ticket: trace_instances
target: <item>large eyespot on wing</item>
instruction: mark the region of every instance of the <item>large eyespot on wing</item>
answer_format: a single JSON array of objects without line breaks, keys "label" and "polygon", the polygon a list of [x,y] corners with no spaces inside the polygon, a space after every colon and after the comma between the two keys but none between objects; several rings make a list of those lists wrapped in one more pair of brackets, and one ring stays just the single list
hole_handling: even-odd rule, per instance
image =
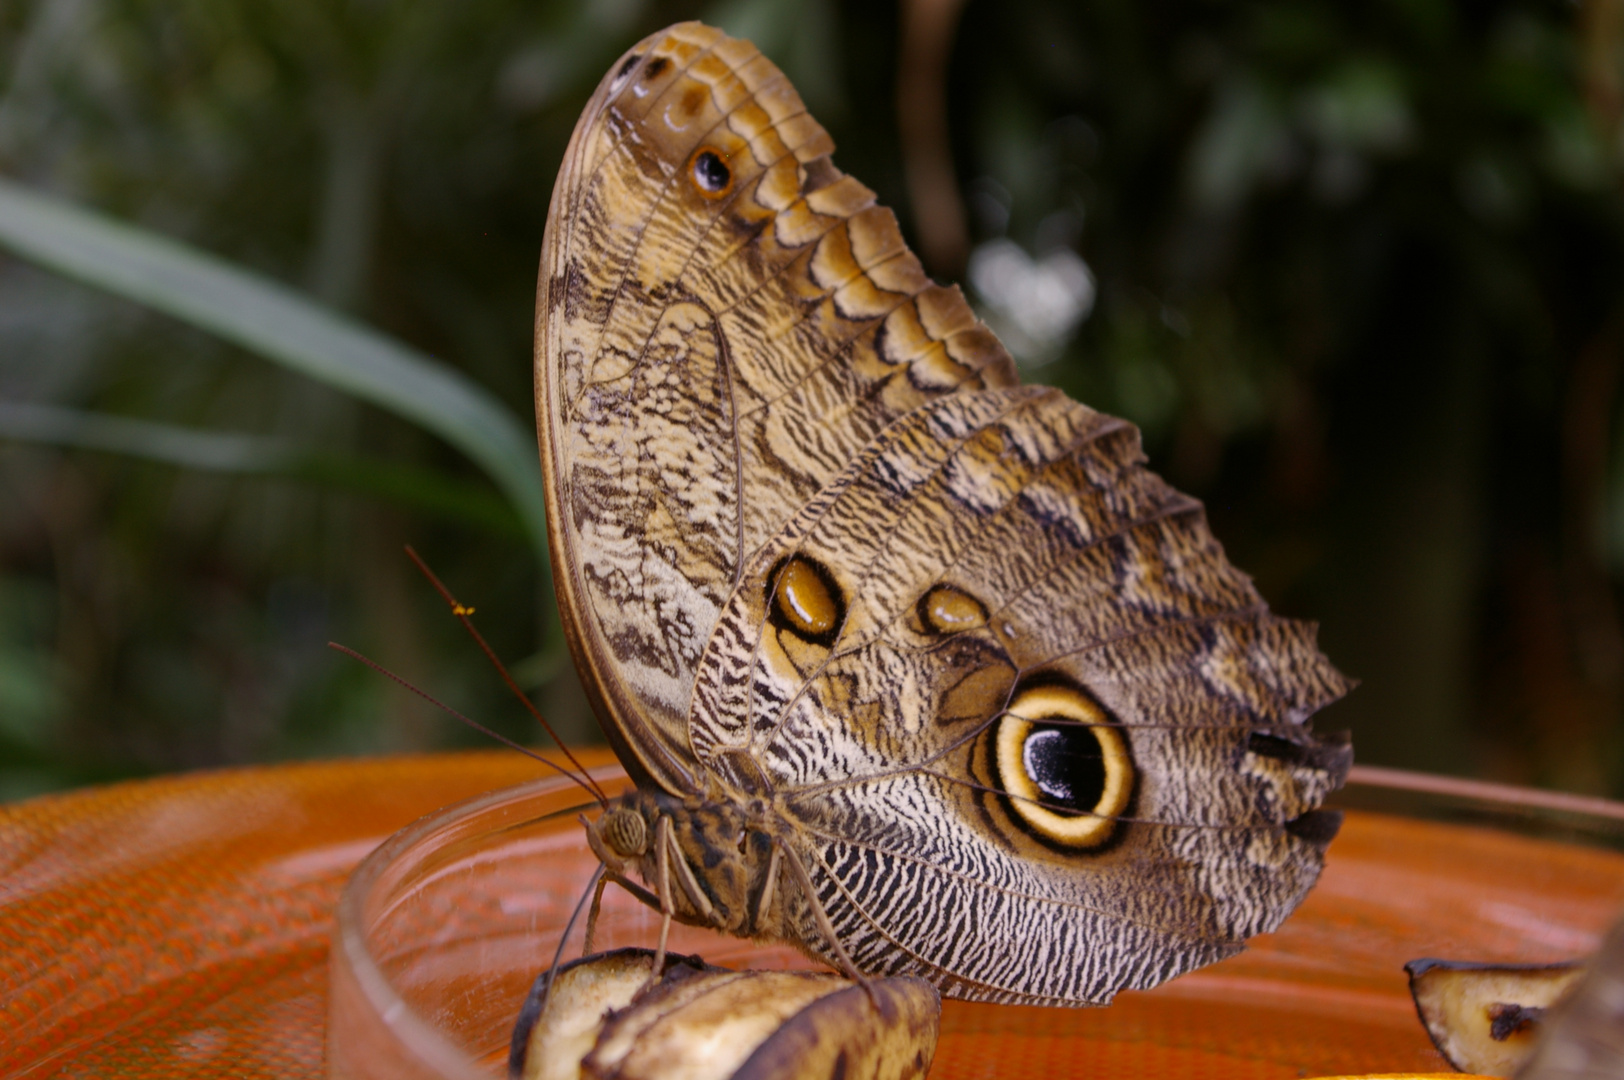
[{"label": "large eyespot on wing", "polygon": [[1125,738],[1100,705],[1080,688],[1064,684],[1036,685],[1020,691],[991,729],[992,757],[1010,818],[1041,840],[1068,851],[1084,851],[1109,841],[1131,798],[1136,774]]}]

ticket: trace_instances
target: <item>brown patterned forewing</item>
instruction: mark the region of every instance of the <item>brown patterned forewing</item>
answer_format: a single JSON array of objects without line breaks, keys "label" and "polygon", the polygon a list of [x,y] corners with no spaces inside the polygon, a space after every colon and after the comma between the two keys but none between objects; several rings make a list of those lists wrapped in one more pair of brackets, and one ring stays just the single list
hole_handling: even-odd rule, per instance
[{"label": "brown patterned forewing", "polygon": [[833,145],[779,71],[749,45],[697,24],[682,24],[643,41],[608,74],[579,122],[555,186],[543,255],[537,327],[537,401],[561,606],[585,678],[628,762],[673,791],[697,789],[684,730],[693,671],[746,554],[763,544],[885,425],[925,401],[959,389],[1014,383],[1009,357],[954,290],[931,285],[903,243],[893,215],[828,161]]}]

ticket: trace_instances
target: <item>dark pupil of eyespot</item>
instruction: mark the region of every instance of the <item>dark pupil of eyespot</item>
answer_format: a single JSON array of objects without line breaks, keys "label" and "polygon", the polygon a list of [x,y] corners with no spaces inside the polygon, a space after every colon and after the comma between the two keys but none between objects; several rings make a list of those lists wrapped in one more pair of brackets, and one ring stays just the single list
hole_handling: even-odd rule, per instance
[{"label": "dark pupil of eyespot", "polygon": [[1087,726],[1044,727],[1038,726],[1027,736],[1022,749],[1023,765],[1029,778],[1042,794],[1045,805],[1051,808],[1084,812],[1094,809],[1105,791],[1106,771],[1099,741]]},{"label": "dark pupil of eyespot", "polygon": [[708,191],[715,192],[725,188],[730,178],[730,173],[726,164],[714,153],[707,151],[699,155],[694,161],[694,175],[699,186]]}]

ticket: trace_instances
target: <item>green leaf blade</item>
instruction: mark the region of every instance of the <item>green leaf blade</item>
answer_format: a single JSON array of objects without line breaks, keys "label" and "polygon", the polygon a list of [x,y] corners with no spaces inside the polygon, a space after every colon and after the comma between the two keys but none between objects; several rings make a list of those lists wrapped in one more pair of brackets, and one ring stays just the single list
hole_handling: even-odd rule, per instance
[{"label": "green leaf blade", "polygon": [[160,311],[415,423],[462,451],[484,469],[514,506],[545,569],[548,560],[543,487],[533,438],[497,399],[460,372],[322,306],[287,287],[175,241],[32,192],[0,178],[0,245],[17,255],[76,280]]}]

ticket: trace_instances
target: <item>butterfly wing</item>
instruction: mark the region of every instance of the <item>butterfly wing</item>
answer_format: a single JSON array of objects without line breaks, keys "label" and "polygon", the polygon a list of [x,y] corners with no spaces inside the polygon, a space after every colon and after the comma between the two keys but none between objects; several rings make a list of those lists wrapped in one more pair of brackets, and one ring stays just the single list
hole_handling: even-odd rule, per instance
[{"label": "butterfly wing", "polygon": [[557,592],[575,658],[627,768],[677,793],[700,790],[687,732],[688,704],[698,661],[749,552],[761,547],[889,422],[928,401],[963,389],[1015,383],[1010,356],[972,314],[958,291],[931,284],[873,193],[829,164],[833,144],[779,71],[750,45],[698,24],[682,24],[647,39],[615,65],[582,115],[555,185],[544,247],[538,302],[536,385]]},{"label": "butterfly wing", "polygon": [[[1348,768],[1347,746],[1313,737],[1306,718],[1348,687],[1314,647],[1312,628],[1270,616],[1248,580],[1226,562],[1197,504],[1144,469],[1136,430],[1044,388],[1017,386],[1008,355],[953,290],[931,285],[872,194],[829,164],[830,143],[778,71],[746,43],[689,23],[646,39],[609,74],[578,125],[553,195],[538,303],[537,386],[557,585],[577,664],[627,768],[677,794],[729,790],[777,805],[845,946],[866,971],[922,973],[956,996],[1047,1003],[1094,1003],[1234,952],[1247,936],[1278,924],[1313,882],[1331,829],[1315,809]],[[803,909],[800,940],[817,949],[822,939]]]},{"label": "butterfly wing", "polygon": [[[1270,616],[1248,580],[1225,561],[1198,505],[1143,468],[1136,430],[1040,387],[967,393],[920,407],[879,436],[755,558],[725,609],[699,675],[690,724],[699,760],[740,787],[773,791],[797,827],[823,906],[861,969],[925,975],[952,996],[1045,1004],[1105,1003],[1117,989],[1145,987],[1237,951],[1248,936],[1274,928],[1313,885],[1335,822],[1313,811],[1349,767],[1347,746],[1314,738],[1304,721],[1349,686],[1314,648],[1312,627]],[[838,627],[811,638],[776,606],[786,565],[815,566],[839,610]],[[1050,762],[1000,753],[1000,744],[1042,742],[1083,742]],[[1056,787],[1083,786],[1096,782],[1081,805]],[[1108,807],[1105,774],[1122,782]],[[802,939],[817,948],[820,938],[809,924]]]}]

